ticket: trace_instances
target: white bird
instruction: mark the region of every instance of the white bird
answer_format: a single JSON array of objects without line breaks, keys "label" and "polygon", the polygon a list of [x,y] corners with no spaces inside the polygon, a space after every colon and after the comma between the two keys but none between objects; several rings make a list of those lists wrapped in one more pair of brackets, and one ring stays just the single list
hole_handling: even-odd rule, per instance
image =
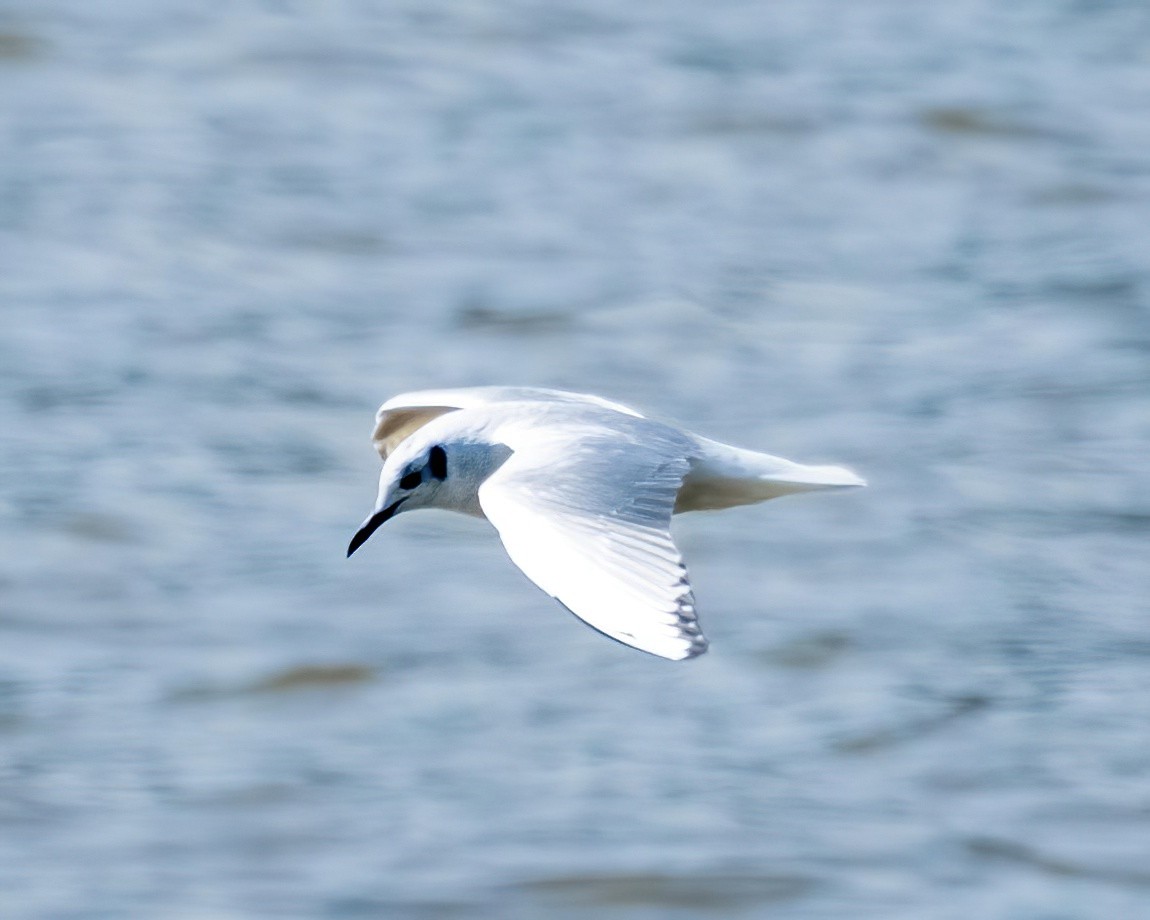
[{"label": "white bird", "polygon": [[401,511],[435,507],[486,518],[495,526],[512,561],[535,583],[590,626],[619,642],[674,661],[703,654],[708,644],[698,625],[693,594],[684,564],[669,532],[672,514],[756,503],[791,493],[866,485],[864,480],[843,467],[800,465],[776,456],[737,448],[646,418],[630,408],[590,395],[523,387],[482,387],[423,391],[400,395],[384,403],[377,413],[373,442],[383,459],[376,507],[349,543],[348,557],[381,525]]}]

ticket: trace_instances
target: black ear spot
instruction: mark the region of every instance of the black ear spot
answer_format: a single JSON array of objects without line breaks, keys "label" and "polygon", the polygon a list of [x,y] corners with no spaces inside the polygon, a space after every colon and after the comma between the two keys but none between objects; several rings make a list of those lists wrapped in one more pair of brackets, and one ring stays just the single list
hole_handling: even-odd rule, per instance
[{"label": "black ear spot", "polygon": [[442,447],[437,445],[430,449],[428,465],[432,477],[441,481],[445,480],[447,476],[447,458],[446,451]]}]

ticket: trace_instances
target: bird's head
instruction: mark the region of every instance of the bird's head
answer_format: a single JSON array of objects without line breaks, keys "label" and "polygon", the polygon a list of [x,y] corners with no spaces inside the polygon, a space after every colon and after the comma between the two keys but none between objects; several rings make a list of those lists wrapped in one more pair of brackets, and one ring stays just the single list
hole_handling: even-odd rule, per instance
[{"label": "bird's head", "polygon": [[424,508],[436,508],[484,517],[478,496],[479,487],[513,453],[506,445],[490,438],[480,420],[469,420],[468,413],[461,411],[433,419],[398,443],[387,455],[380,475],[378,496],[374,511],[363,523],[348,547],[348,556],[355,552],[381,525],[400,512]]},{"label": "bird's head", "polygon": [[410,438],[400,444],[387,458],[381,471],[376,509],[363,523],[350,542],[347,555],[354,553],[381,525],[401,511],[430,507],[448,507],[447,499],[451,490],[447,484],[450,476],[448,446],[439,442],[426,443],[426,439]]}]

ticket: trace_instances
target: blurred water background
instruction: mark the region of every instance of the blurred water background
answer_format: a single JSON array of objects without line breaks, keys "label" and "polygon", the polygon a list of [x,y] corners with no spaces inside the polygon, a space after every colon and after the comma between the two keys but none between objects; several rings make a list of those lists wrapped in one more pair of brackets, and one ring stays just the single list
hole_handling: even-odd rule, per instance
[{"label": "blurred water background", "polygon": [[[239,2],[39,0],[0,3],[0,915],[39,920],[309,918],[1132,918],[1150,915],[1150,5],[1077,0],[662,3],[380,0]],[[443,514],[410,515],[388,526],[350,562],[343,550],[374,499],[377,462],[368,440],[377,403],[402,390],[486,383],[550,385],[599,393],[721,439],[809,461],[851,464],[872,488],[676,520],[712,650],[694,663],[663,662],[606,641],[565,613],[516,572],[485,523]]]}]

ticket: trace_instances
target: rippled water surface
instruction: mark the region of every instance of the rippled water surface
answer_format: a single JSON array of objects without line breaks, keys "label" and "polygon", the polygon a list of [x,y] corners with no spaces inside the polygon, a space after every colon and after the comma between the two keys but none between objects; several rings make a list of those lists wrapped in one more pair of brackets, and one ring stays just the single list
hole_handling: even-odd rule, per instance
[{"label": "rippled water surface", "polygon": [[[4,918],[883,918],[1112,918],[1150,915],[1150,21],[1142,3],[668,2],[237,3],[46,0],[0,4],[0,908]],[[565,614],[514,570],[487,524],[446,514],[406,515],[345,561],[346,542],[373,502],[377,464],[367,438],[376,405],[401,390],[498,381],[597,391],[715,437],[808,461],[846,462],[870,478],[872,488],[676,520],[713,650],[694,662],[665,663],[606,641]]]}]

